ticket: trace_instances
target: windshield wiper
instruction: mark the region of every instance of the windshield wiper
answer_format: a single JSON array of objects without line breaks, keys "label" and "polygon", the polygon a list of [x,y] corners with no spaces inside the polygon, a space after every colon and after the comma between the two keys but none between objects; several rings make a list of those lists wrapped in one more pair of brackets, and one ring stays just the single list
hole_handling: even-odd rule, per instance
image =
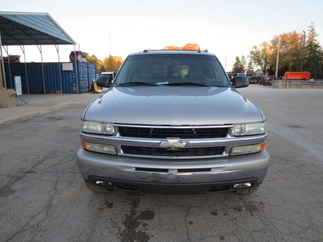
[{"label": "windshield wiper", "polygon": [[126,83],[122,83],[115,85],[118,86],[155,86],[157,85],[153,83],[143,82],[124,82]]},{"label": "windshield wiper", "polygon": [[203,83],[197,82],[171,82],[167,83],[159,84],[161,85],[176,86],[191,86],[189,85],[198,86],[206,86],[208,87],[209,85]]}]

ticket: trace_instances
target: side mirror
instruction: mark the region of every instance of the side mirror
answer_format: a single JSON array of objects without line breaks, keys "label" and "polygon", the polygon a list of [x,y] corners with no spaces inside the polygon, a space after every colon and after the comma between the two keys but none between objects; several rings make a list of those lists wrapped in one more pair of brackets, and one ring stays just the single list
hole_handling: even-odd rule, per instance
[{"label": "side mirror", "polygon": [[249,85],[249,79],[245,76],[235,76],[232,80],[232,84],[235,88],[239,88],[248,87]]}]

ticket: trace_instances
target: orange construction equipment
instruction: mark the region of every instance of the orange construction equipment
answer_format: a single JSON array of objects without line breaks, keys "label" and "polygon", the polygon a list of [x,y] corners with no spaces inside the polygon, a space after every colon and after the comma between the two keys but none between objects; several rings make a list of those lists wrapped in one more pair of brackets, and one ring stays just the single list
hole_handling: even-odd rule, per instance
[{"label": "orange construction equipment", "polygon": [[310,80],[312,76],[310,72],[285,72],[284,79],[287,80]]}]

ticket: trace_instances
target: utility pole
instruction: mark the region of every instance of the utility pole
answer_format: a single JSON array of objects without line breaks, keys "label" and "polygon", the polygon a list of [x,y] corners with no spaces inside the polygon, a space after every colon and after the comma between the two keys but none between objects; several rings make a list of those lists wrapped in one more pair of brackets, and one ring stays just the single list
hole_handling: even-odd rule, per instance
[{"label": "utility pole", "polygon": [[306,39],[306,32],[307,31],[303,30],[303,43],[302,58],[302,62],[301,71],[304,71],[304,67],[305,55]]},{"label": "utility pole", "polygon": [[108,36],[108,56],[111,56],[112,52],[112,45],[111,34],[109,31]]},{"label": "utility pole", "polygon": [[277,49],[276,64],[275,79],[278,80],[278,75],[279,61],[280,49],[281,41],[281,37],[279,36]]}]

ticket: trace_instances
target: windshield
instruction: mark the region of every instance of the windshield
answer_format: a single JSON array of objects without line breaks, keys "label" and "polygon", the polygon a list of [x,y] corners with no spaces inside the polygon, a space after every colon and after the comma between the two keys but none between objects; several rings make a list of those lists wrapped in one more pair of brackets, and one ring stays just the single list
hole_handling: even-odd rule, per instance
[{"label": "windshield", "polygon": [[129,56],[119,72],[114,84],[117,86],[131,83],[139,85],[178,85],[194,85],[199,84],[202,86],[209,86],[228,87],[229,84],[223,69],[219,63],[216,57],[212,56],[202,55],[178,54],[155,54],[151,55]]}]

